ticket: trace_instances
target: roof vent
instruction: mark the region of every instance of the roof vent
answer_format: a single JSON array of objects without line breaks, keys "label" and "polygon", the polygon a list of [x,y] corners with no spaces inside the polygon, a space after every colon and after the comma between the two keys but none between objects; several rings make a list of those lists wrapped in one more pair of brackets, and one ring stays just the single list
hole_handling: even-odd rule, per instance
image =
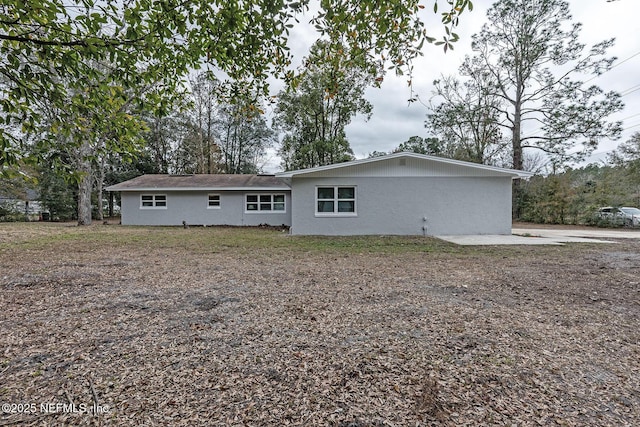
[{"label": "roof vent", "polygon": [[400,160],[399,158],[399,165],[402,166],[406,166],[406,160],[405,158],[401,158]]}]

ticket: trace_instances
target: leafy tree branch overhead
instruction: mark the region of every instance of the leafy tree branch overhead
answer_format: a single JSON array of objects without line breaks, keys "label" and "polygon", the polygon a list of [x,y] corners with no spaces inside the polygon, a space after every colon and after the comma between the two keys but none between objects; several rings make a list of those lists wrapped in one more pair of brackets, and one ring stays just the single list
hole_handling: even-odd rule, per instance
[{"label": "leafy tree branch overhead", "polygon": [[[22,139],[25,134],[34,133],[43,115],[33,106],[42,103],[77,111],[71,116],[80,116],[87,110],[84,105],[68,104],[68,93],[81,91],[91,82],[106,91],[115,86],[119,92],[130,94],[150,85],[163,88],[144,100],[144,109],[165,109],[173,93],[181,89],[182,80],[188,71],[205,65],[224,72],[233,80],[245,82],[264,91],[269,76],[293,79],[287,42],[290,29],[300,22],[302,12],[310,10],[310,1],[259,0],[249,1],[231,0],[157,1],[134,0],[123,2],[108,0],[81,0],[66,2],[58,0],[11,0],[0,5],[0,120],[0,168],[15,164],[23,155]],[[418,13],[425,7],[416,0],[321,0],[318,14],[311,19],[320,35],[333,41],[346,43],[362,63],[384,65],[400,72],[411,73],[411,59],[420,54],[420,47],[426,42],[437,41],[426,29]],[[434,8],[441,15],[446,35],[438,41],[447,46],[458,38],[453,31],[461,14],[472,7],[470,0],[446,0]],[[108,67],[108,79],[103,78],[104,67]],[[437,0],[428,6],[438,5]]]}]

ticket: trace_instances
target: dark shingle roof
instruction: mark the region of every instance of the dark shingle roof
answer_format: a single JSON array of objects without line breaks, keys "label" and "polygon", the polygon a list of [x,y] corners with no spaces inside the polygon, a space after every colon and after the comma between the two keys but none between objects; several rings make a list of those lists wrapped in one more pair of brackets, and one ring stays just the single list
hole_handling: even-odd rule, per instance
[{"label": "dark shingle roof", "polygon": [[211,190],[215,189],[228,190],[290,189],[289,180],[269,175],[227,174],[205,174],[183,175],[149,174],[151,175],[143,175],[132,179],[106,188],[109,191],[137,191],[160,190]]}]

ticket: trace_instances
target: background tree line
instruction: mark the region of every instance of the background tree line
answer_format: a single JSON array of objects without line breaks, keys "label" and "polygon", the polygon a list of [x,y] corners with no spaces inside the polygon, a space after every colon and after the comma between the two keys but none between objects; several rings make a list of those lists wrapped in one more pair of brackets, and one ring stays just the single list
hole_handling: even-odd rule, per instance
[{"label": "background tree line", "polygon": [[[125,5],[97,0],[62,5],[54,0],[38,0],[38,5],[3,4],[0,24],[0,50],[4,54],[0,75],[2,119],[0,123],[0,166],[5,188],[26,177],[37,179],[41,196],[55,218],[76,217],[80,225],[102,216],[103,187],[145,173],[261,173],[268,148],[277,150],[284,170],[299,169],[354,159],[345,129],[356,114],[372,115],[372,106],[364,97],[365,89],[381,84],[387,69],[412,75],[411,61],[426,41],[452,48],[459,15],[472,4],[467,0],[448,1],[448,8],[441,12],[447,35],[439,41],[427,35],[417,12],[423,7],[414,0],[388,2],[340,0],[327,2],[311,20],[320,36],[298,68],[291,69],[292,58],[286,46],[289,30],[302,10],[309,10],[308,3],[237,2],[155,3],[132,1]],[[631,151],[617,153],[608,166],[570,169],[565,165],[585,158],[605,138],[618,139],[622,124],[608,118],[623,107],[619,94],[586,83],[609,69],[615,59],[606,56],[613,39],[588,47],[579,41],[580,23],[573,23],[565,0],[498,0],[488,11],[486,25],[473,37],[472,54],[465,59],[457,76],[444,76],[434,83],[436,97],[427,107],[426,136],[410,138],[395,149],[533,171],[550,162],[554,174],[514,185],[514,217],[539,221],[577,221],[577,208],[566,207],[574,192],[581,193],[586,207],[604,201],[577,189],[572,177],[580,175],[593,190],[613,173],[629,173]],[[267,78],[278,76],[287,84],[274,98],[268,96]],[[269,102],[274,114],[269,124],[264,114]],[[204,66],[208,71],[192,72]]]},{"label": "background tree line", "polygon": [[[87,187],[84,191],[91,199],[92,212],[84,214],[100,220],[108,209],[104,202],[101,210],[99,200],[104,200],[103,188],[143,174],[246,173],[257,173],[261,171],[266,150],[276,143],[276,135],[254,103],[225,102],[219,91],[220,82],[210,73],[202,72],[189,79],[190,89],[173,109],[162,115],[141,111],[139,119],[142,125],[138,131],[142,138],[135,154],[106,150],[85,143],[78,148],[72,145],[60,144],[39,155],[42,159],[31,170],[30,176],[36,178],[40,198],[53,218],[68,219],[78,219],[77,207],[82,205],[79,199],[83,189],[65,172],[84,170],[90,180],[81,180],[80,185],[86,183]],[[5,177],[5,182],[22,180],[20,176],[12,180]],[[38,148],[37,143],[28,147],[35,152]],[[83,161],[87,165],[81,170]]]},{"label": "background tree line", "polygon": [[640,133],[635,133],[629,140],[622,142],[615,151],[609,154],[607,161],[600,165],[594,164],[579,168],[568,168],[564,171],[543,176],[535,176],[523,184],[519,202],[522,207],[522,220],[543,223],[606,225],[596,214],[599,207],[608,206],[640,206]]}]

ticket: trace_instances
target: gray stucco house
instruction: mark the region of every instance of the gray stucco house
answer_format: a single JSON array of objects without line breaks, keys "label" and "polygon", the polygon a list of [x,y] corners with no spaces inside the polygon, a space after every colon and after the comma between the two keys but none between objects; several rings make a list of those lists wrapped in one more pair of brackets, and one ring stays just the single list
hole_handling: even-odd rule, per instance
[{"label": "gray stucco house", "polygon": [[531,176],[526,172],[404,152],[384,156],[270,175],[145,175],[107,188],[108,191],[120,191],[122,196],[121,211],[123,225],[179,225],[183,223],[203,225],[288,225],[292,234],[313,235],[365,235],[369,234],[422,235],[511,234],[511,179]]},{"label": "gray stucco house", "polygon": [[289,180],[261,175],[199,174],[197,175],[144,175],[106,188],[107,191],[121,191],[121,221],[123,225],[180,225],[184,223],[195,225],[219,225],[252,226],[264,224],[291,226],[291,192]]}]

